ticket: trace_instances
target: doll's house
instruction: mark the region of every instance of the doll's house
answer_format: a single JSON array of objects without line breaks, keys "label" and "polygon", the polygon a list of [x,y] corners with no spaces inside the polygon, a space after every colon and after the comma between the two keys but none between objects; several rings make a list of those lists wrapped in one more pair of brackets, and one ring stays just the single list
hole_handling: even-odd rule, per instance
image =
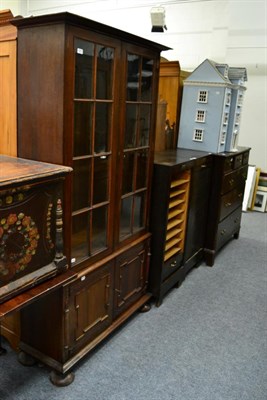
[{"label": "doll's house", "polygon": [[219,153],[226,151],[235,151],[237,144],[244,92],[245,88],[244,83],[247,79],[246,68],[234,68],[230,67],[226,64],[220,64],[206,58],[184,81],[184,85],[181,112],[179,131],[178,147],[183,148]]}]

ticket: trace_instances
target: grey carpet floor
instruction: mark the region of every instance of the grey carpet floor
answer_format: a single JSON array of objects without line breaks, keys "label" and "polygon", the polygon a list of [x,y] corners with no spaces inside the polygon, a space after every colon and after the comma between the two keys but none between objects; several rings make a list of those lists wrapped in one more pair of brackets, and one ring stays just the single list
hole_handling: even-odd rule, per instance
[{"label": "grey carpet floor", "polygon": [[0,400],[130,400],[267,400],[267,275],[266,271],[267,249],[267,214],[253,212],[243,213],[241,233],[238,240],[232,240],[218,255],[212,268],[202,265],[192,270],[180,288],[171,290],[165,298],[161,307],[152,307],[151,311],[145,314],[136,314],[126,324],[75,367],[75,379],[72,385],[63,388],[53,387],[48,378],[49,370],[45,367],[24,367],[17,362],[16,355],[5,343],[8,353],[0,358]]}]

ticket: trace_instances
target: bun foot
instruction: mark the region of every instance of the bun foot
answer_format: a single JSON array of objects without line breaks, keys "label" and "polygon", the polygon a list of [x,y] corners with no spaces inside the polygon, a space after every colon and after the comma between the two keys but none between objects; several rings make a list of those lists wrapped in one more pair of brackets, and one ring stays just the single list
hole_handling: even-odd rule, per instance
[{"label": "bun foot", "polygon": [[145,304],[141,307],[139,311],[143,313],[150,311],[151,307],[152,306],[148,303]]},{"label": "bun foot", "polygon": [[7,352],[7,350],[1,346],[0,347],[0,356],[6,354]]},{"label": "bun foot", "polygon": [[55,386],[62,387],[70,385],[74,380],[75,376],[76,375],[72,372],[70,372],[66,374],[62,374],[57,372],[53,370],[50,374],[50,380]]},{"label": "bun foot", "polygon": [[22,365],[27,366],[32,366],[36,364],[36,359],[22,351],[18,353],[18,360]]}]

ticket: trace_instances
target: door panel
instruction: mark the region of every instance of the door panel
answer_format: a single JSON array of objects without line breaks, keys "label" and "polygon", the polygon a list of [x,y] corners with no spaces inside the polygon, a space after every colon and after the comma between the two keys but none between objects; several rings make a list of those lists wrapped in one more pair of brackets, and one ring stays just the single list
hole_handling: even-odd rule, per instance
[{"label": "door panel", "polygon": [[81,276],[78,281],[71,285],[69,301],[70,317],[70,328],[72,332],[69,345],[70,349],[70,353],[74,353],[82,346],[91,340],[110,325],[112,316],[112,303],[113,281],[113,265],[111,263],[99,268],[96,272]]},{"label": "door panel", "polygon": [[114,316],[117,316],[126,309],[143,294],[146,289],[147,284],[148,262],[149,241],[146,241],[130,249],[117,258],[115,264],[115,283],[114,306]]}]

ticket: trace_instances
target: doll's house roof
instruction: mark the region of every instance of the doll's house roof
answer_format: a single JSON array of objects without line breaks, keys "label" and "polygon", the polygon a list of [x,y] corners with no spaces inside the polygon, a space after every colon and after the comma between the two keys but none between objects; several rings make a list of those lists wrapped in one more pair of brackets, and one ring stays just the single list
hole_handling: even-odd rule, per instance
[{"label": "doll's house roof", "polygon": [[206,59],[185,79],[184,83],[204,83],[223,84],[230,85],[239,81],[246,81],[247,77],[246,68],[240,67],[229,67],[229,65],[224,63],[218,63],[210,59]]}]

